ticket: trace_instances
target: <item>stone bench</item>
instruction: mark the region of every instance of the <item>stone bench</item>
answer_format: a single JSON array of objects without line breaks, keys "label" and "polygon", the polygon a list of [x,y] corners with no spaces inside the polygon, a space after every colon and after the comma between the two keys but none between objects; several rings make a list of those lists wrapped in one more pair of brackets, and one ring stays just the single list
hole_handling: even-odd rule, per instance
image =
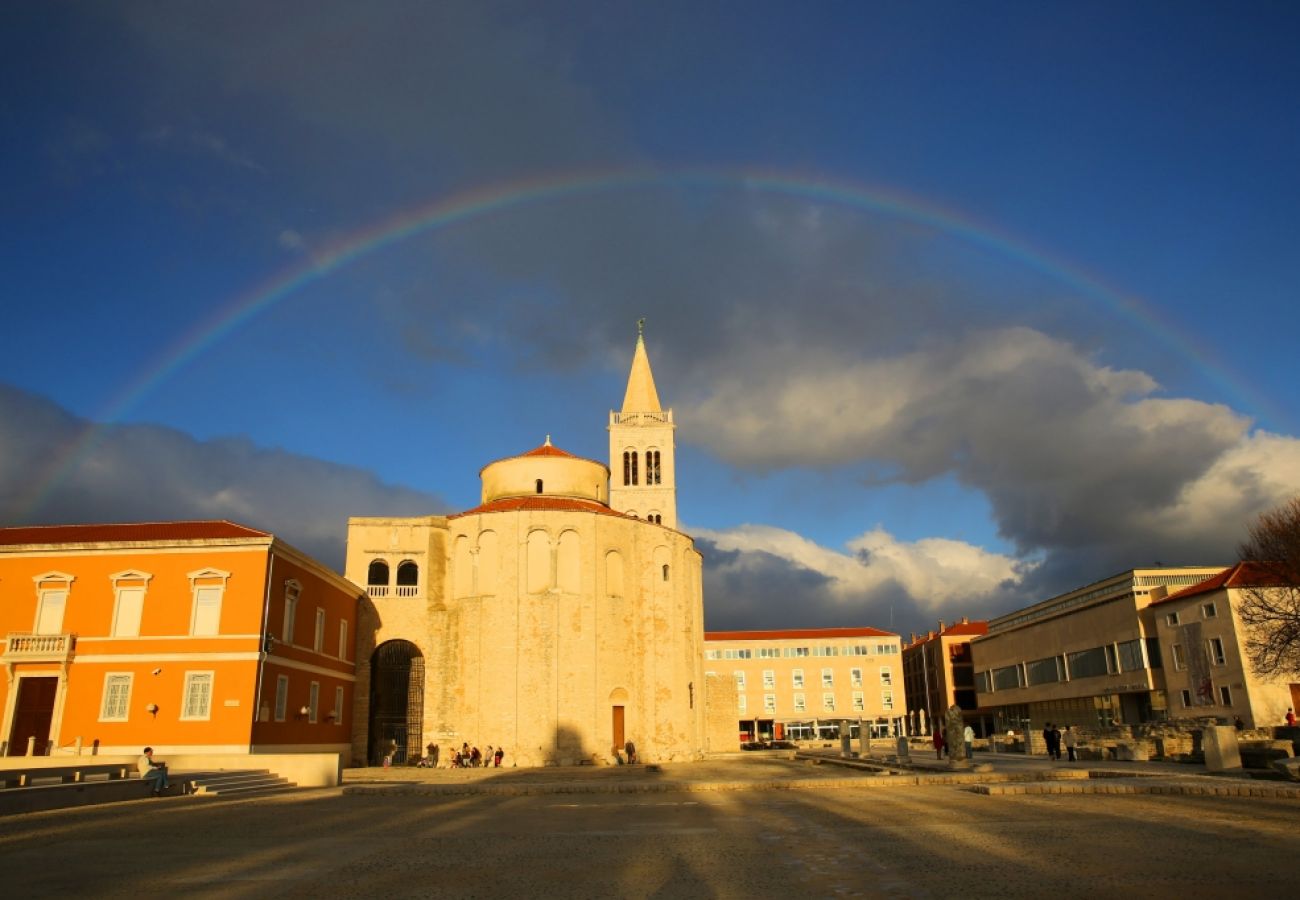
[{"label": "stone bench", "polygon": [[119,763],[86,763],[61,766],[47,766],[4,769],[0,776],[4,790],[26,788],[39,785],[73,784],[93,780],[111,781],[124,779],[138,775],[135,767]]}]

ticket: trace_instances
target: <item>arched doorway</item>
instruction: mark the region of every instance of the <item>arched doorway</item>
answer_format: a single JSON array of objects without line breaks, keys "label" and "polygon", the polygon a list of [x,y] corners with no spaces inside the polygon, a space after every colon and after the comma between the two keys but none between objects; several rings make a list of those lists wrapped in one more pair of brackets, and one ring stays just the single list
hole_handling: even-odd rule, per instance
[{"label": "arched doorway", "polygon": [[369,763],[380,766],[386,753],[393,751],[393,766],[417,761],[422,755],[422,719],[424,696],[424,660],[418,648],[409,641],[391,640],[376,647],[371,659],[369,742]]}]

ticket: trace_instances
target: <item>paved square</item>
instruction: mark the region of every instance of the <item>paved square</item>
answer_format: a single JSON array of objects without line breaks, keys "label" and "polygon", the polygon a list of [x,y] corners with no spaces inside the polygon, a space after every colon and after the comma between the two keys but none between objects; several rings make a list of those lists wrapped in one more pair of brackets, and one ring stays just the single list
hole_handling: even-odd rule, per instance
[{"label": "paved square", "polygon": [[[513,795],[359,794],[330,789],[240,802],[176,797],[0,819],[7,896],[438,897],[977,897],[1137,895],[1163,897],[1287,894],[1300,841],[1295,828],[1300,807],[1293,799],[1130,795],[981,796],[959,786],[835,787],[814,778],[791,789],[772,788],[652,792],[544,793]],[[536,788],[544,777],[523,771],[493,775],[492,784]]]}]

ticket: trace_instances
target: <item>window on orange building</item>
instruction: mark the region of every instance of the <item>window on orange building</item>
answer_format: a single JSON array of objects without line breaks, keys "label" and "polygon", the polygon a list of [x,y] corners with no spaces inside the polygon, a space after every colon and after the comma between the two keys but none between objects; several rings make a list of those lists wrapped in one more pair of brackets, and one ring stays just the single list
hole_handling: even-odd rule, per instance
[{"label": "window on orange building", "polygon": [[348,635],[348,623],[346,619],[340,619],[339,628],[338,659],[345,661],[348,659],[347,647]]},{"label": "window on orange building", "polygon": [[323,608],[317,607],[316,611],[313,649],[318,653],[323,651],[323,646],[325,627],[325,612]]},{"label": "window on orange building", "polygon": [[190,634],[198,636],[215,635],[219,633],[222,600],[229,572],[210,568],[188,573],[193,593],[193,601]]},{"label": "window on orange building", "polygon": [[186,672],[181,719],[186,720],[209,720],[211,715],[211,702],[214,673],[210,672]]},{"label": "window on orange building", "polygon": [[335,702],[333,712],[333,716],[336,723],[341,722],[344,715],[344,688],[341,686],[336,686],[335,693]]},{"label": "window on orange building", "polygon": [[319,682],[314,681],[310,683],[308,709],[308,722],[314,724],[318,722],[319,698],[320,687]]},{"label": "window on orange building", "polygon": [[73,576],[57,572],[50,572],[36,577],[38,598],[37,611],[32,631],[37,634],[57,634],[61,632],[66,604]]},{"label": "window on orange building", "polygon": [[129,716],[129,702],[133,677],[131,673],[106,673],[105,678],[101,709],[99,721],[127,721]]}]

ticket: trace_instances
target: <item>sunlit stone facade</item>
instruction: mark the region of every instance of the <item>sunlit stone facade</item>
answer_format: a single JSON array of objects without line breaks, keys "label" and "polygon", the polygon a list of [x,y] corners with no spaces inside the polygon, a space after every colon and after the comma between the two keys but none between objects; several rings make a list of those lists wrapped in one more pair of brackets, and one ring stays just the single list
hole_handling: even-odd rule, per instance
[{"label": "sunlit stone facade", "polygon": [[623,411],[610,416],[611,449],[618,488],[612,503],[609,466],[571,455],[547,442],[531,451],[490,463],[481,472],[481,504],[473,509],[446,517],[350,519],[346,574],[370,595],[361,616],[354,760],[375,763],[392,751],[396,764],[409,761],[434,742],[445,752],[460,745],[505,747],[505,765],[612,763],[630,740],[645,761],[698,759],[706,750],[735,745],[731,726],[708,727],[703,659],[702,561],[690,537],[672,528],[676,518],[671,412],[660,409],[643,343],[639,336]]}]

